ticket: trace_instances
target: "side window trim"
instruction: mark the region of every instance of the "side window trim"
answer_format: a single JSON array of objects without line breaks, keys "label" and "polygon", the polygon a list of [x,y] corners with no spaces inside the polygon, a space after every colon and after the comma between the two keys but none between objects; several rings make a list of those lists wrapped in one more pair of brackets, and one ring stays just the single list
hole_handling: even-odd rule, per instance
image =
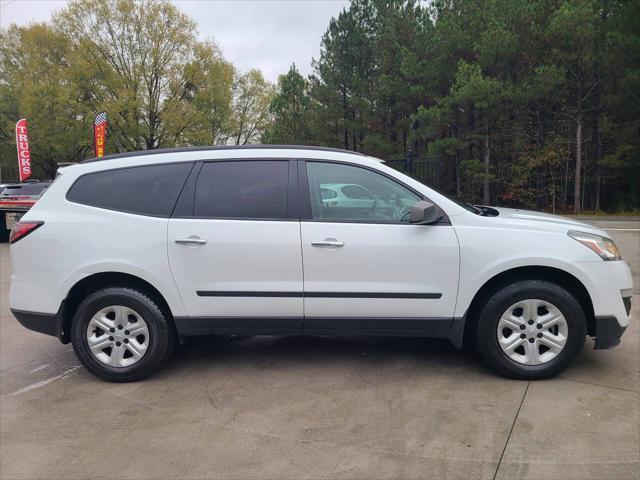
[{"label": "side window trim", "polygon": [[204,162],[200,160],[195,162],[194,166],[191,171],[182,189],[174,207],[170,218],[189,218],[193,217],[195,205],[195,187],[197,179],[204,163]]},{"label": "side window trim", "polygon": [[[198,161],[190,176],[176,205],[179,205],[183,193],[189,197],[184,201],[190,205],[190,214],[183,213],[184,211],[177,212],[170,218],[185,219],[222,220],[245,221],[299,221],[299,216],[298,169],[297,160],[289,158],[280,158],[262,157],[250,158],[235,158],[203,159]],[[197,181],[202,171],[204,165],[208,163],[227,162],[238,162],[263,161],[280,161],[288,163],[287,196],[287,218],[273,218],[231,217],[195,216],[195,198]],[[189,185],[192,180],[193,175],[193,184]]]},{"label": "side window trim", "polygon": [[[337,223],[360,224],[373,224],[406,225],[411,226],[411,223],[398,223],[393,221],[362,219],[364,220],[349,219],[351,220],[333,219],[314,219],[311,206],[311,196],[309,186],[307,170],[307,163],[329,163],[342,165],[346,165],[367,170],[385,177],[411,192],[421,199],[434,203],[429,198],[392,176],[368,166],[350,162],[333,160],[298,158],[299,168],[298,180],[300,195],[300,221],[305,222]],[[445,212],[442,220],[432,225],[450,225],[449,219]]]},{"label": "side window trim", "polygon": [[299,166],[297,160],[292,159],[288,159],[288,164],[289,168],[288,173],[288,185],[287,208],[287,220],[299,221],[300,215],[299,194],[298,174]]},{"label": "side window trim", "polygon": [[298,168],[298,185],[299,195],[300,217],[300,221],[313,221],[313,217],[311,205],[311,199],[306,164],[306,160],[302,159],[297,160]]}]

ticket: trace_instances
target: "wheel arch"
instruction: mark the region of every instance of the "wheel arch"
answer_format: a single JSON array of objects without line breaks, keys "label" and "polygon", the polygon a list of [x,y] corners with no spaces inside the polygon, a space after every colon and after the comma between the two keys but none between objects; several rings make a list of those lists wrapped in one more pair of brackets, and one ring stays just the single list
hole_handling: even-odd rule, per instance
[{"label": "wheel arch", "polygon": [[86,296],[97,290],[108,287],[119,286],[123,286],[136,289],[147,295],[157,302],[163,313],[164,313],[174,329],[175,327],[171,310],[168,303],[160,291],[149,282],[135,275],[121,272],[100,272],[85,277],[73,285],[69,291],[62,310],[62,330],[60,334],[60,340],[64,343],[69,343],[71,338],[70,333],[71,322],[79,305]]},{"label": "wheel arch", "polygon": [[477,320],[479,312],[487,297],[506,285],[522,280],[545,280],[560,285],[573,295],[583,308],[587,322],[587,333],[591,336],[595,335],[595,320],[593,303],[586,287],[577,277],[561,269],[548,266],[523,266],[509,269],[495,275],[484,283],[474,296],[467,311],[464,332],[464,338],[465,344],[471,343],[474,330],[473,326]]}]

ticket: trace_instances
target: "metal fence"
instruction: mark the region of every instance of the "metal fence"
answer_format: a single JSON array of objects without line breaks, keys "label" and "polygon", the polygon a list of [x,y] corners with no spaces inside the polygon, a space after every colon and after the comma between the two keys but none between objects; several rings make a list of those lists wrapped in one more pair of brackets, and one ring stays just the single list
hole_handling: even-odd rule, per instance
[{"label": "metal fence", "polygon": [[414,158],[408,157],[401,159],[392,159],[386,160],[385,164],[393,168],[409,175],[423,183],[438,189],[440,189],[444,186],[443,169],[443,162],[441,157],[430,157]]}]

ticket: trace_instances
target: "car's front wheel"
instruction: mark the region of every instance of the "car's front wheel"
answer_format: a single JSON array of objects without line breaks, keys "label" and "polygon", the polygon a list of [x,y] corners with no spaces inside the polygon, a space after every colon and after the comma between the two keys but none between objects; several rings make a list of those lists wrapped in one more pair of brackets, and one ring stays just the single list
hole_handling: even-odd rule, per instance
[{"label": "car's front wheel", "polygon": [[141,291],[124,287],[111,287],[91,293],[79,306],[72,321],[72,340],[75,352],[82,364],[93,374],[107,381],[122,382],[139,380],[148,376],[161,366],[171,353],[174,341],[173,331],[169,322],[162,310],[152,298]]},{"label": "car's front wheel", "polygon": [[586,322],[584,312],[580,304],[572,294],[560,286],[547,281],[537,280],[529,280],[518,282],[505,286],[494,293],[487,301],[481,310],[478,318],[476,335],[478,351],[486,362],[501,374],[513,378],[533,380],[552,377],[566,368],[581,350],[584,344],[586,335]]}]

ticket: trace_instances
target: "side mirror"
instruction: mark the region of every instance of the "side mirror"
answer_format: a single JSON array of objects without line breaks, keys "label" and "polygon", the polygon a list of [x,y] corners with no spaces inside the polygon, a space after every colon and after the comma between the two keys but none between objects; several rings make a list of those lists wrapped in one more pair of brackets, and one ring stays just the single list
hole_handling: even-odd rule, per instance
[{"label": "side mirror", "polygon": [[421,224],[423,225],[437,223],[443,216],[443,212],[434,204],[424,200],[420,200],[412,208],[409,219],[410,224]]}]

